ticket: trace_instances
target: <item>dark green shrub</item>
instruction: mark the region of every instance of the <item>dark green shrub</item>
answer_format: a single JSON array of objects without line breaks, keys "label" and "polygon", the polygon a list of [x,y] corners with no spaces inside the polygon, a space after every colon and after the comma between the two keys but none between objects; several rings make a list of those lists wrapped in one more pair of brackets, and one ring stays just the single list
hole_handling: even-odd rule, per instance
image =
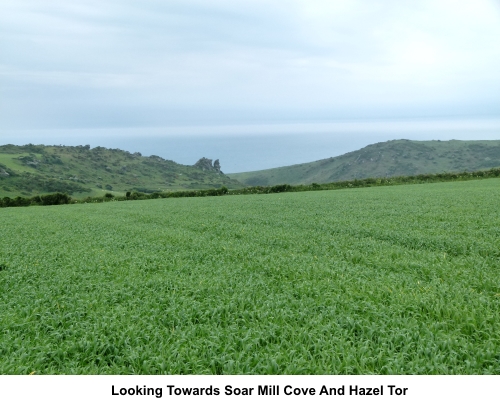
[{"label": "dark green shrub", "polygon": [[281,184],[283,185],[278,185],[270,187],[269,192],[274,193],[285,192],[293,189],[293,187],[291,185],[287,184]]},{"label": "dark green shrub", "polygon": [[7,197],[2,198],[4,199],[0,199],[0,206],[3,207],[8,207],[10,206],[11,198]]},{"label": "dark green shrub", "polygon": [[69,204],[71,201],[71,196],[70,198],[67,194],[61,193],[56,193],[54,194],[45,195],[41,196],[33,197],[32,200],[35,204],[39,202],[43,205],[56,205]]},{"label": "dark green shrub", "polygon": [[15,207],[27,206],[31,205],[31,199],[26,198],[19,196],[12,200],[11,201]]}]

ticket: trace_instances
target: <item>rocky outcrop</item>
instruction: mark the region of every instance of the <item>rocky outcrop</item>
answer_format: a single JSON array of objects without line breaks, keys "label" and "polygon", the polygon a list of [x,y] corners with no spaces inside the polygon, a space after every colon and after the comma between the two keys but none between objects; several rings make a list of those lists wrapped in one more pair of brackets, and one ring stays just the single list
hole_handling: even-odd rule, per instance
[{"label": "rocky outcrop", "polygon": [[11,175],[3,169],[0,168],[0,177],[8,177]]},{"label": "rocky outcrop", "polygon": [[200,159],[194,164],[194,167],[196,167],[204,171],[208,171],[218,173],[222,173],[220,164],[219,159],[216,159],[214,163],[212,165],[212,159],[209,159],[204,157]]},{"label": "rocky outcrop", "polygon": [[213,166],[214,170],[218,173],[221,173],[221,168],[220,164],[219,159],[216,159],[214,162]]}]

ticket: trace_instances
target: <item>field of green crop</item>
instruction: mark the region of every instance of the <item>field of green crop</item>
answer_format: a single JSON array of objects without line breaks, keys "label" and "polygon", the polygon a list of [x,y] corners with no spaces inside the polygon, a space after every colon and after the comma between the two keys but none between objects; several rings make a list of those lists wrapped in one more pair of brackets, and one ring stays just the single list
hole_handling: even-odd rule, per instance
[{"label": "field of green crop", "polygon": [[314,192],[133,201],[42,207],[0,209],[0,374],[248,374],[500,374],[500,179],[475,181]]}]

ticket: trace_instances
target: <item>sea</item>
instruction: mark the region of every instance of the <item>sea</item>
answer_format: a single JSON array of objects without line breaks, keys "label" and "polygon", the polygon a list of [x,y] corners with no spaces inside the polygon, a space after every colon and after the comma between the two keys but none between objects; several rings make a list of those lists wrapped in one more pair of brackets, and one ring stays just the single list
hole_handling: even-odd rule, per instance
[{"label": "sea", "polygon": [[403,120],[295,123],[228,125],[122,128],[84,128],[25,130],[0,130],[0,145],[9,144],[23,145],[30,143],[35,144],[76,146],[89,144],[92,148],[98,146],[140,153],[145,156],[156,155],[182,164],[191,165],[201,158],[219,159],[222,171],[226,173],[233,173],[259,170],[309,162],[341,155],[375,143],[398,139],[421,140],[500,140],[500,116],[476,119]]}]

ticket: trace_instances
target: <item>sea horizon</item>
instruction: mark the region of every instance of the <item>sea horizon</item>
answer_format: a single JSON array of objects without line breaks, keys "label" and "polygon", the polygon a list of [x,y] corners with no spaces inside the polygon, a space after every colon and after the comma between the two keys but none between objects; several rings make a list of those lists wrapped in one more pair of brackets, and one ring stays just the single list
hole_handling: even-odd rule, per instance
[{"label": "sea horizon", "polygon": [[405,139],[417,141],[440,140],[491,140],[500,139],[500,117],[495,117],[477,118],[411,119],[338,121],[332,122],[297,122],[253,124],[205,125],[153,127],[54,129],[0,130],[0,144],[14,144],[18,145],[33,144],[76,146],[89,144],[93,148],[98,146],[140,153],[145,156],[155,155],[186,165],[193,165],[199,158],[219,159],[224,173],[234,173],[261,170],[315,161],[341,155],[364,147],[370,144],[399,139]]}]

